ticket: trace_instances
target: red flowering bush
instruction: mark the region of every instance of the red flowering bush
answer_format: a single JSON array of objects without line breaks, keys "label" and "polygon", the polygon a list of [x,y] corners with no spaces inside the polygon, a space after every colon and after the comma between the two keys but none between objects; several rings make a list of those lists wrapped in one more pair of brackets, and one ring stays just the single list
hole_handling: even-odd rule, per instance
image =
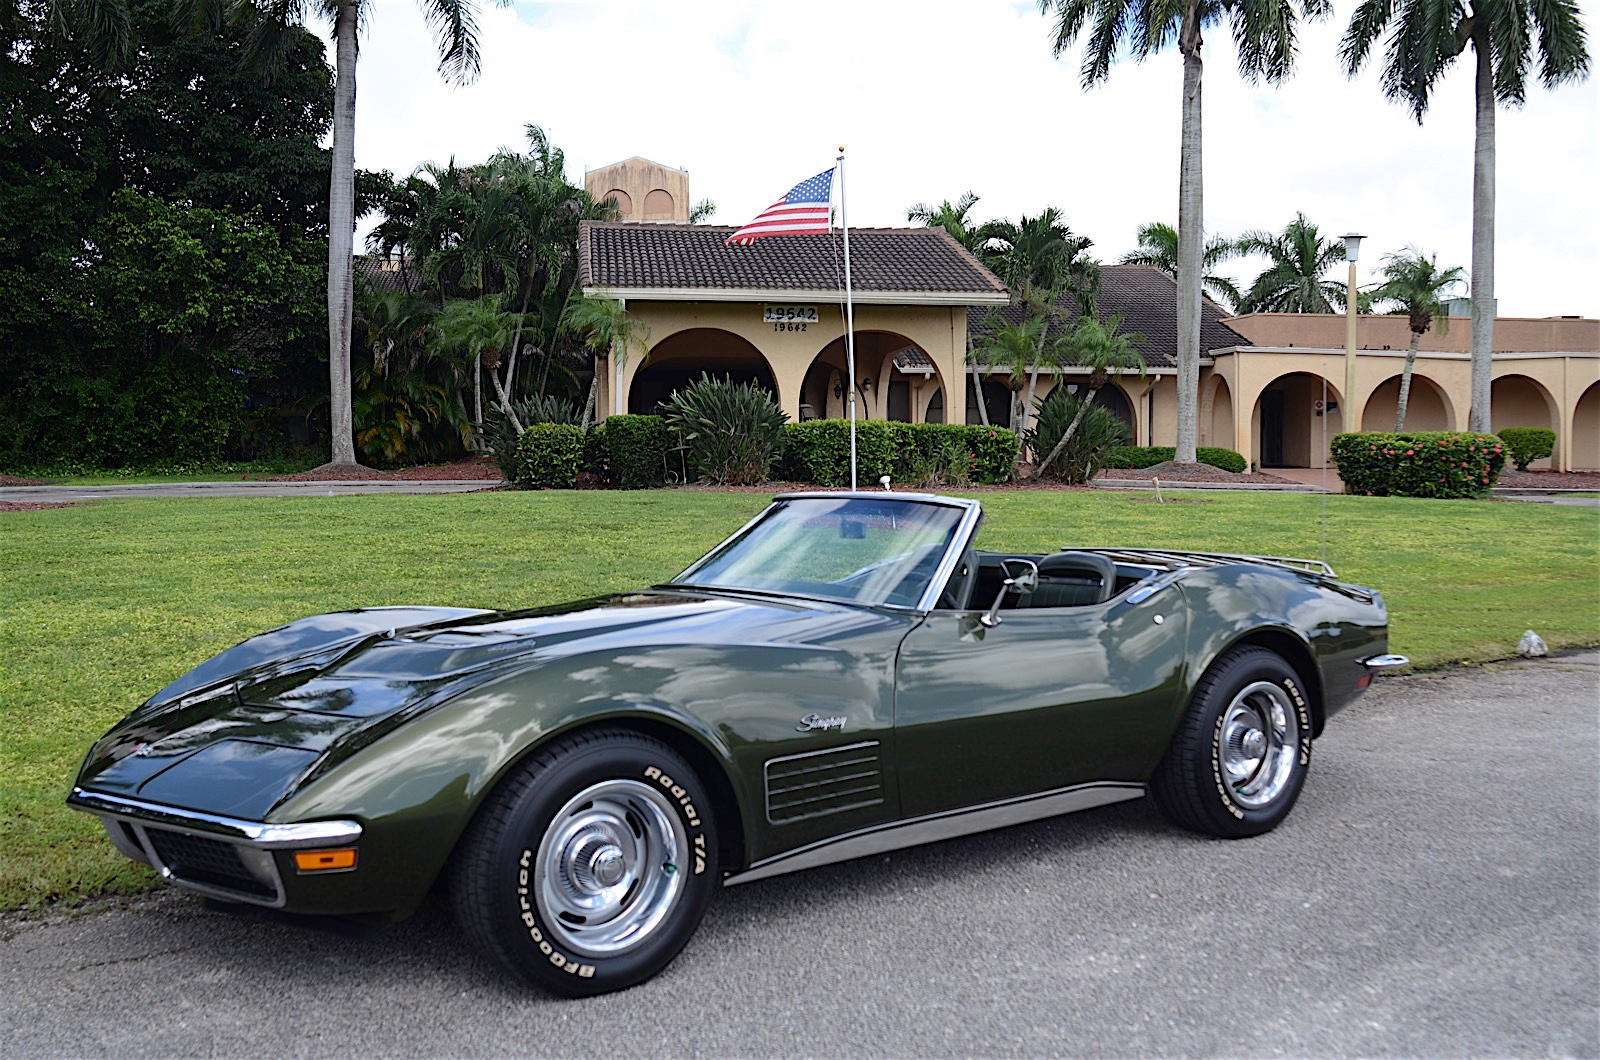
[{"label": "red flowering bush", "polygon": [[1354,494],[1440,498],[1469,498],[1486,496],[1507,460],[1503,443],[1495,435],[1464,432],[1416,432],[1396,433],[1364,432],[1338,434],[1329,445],[1347,492]]}]

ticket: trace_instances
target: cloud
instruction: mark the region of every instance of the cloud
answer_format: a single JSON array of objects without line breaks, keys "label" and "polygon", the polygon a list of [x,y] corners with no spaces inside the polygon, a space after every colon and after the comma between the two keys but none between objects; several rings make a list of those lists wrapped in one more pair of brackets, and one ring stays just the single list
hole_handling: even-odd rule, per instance
[{"label": "cloud", "polygon": [[[381,0],[371,9],[358,74],[357,162],[403,174],[425,161],[478,162],[500,147],[522,147],[524,123],[540,124],[568,156],[569,176],[637,154],[690,171],[692,196],[716,200],[718,223],[741,224],[796,182],[830,165],[839,144],[847,147],[848,216],[853,226],[904,225],[908,206],[977,192],[980,219],[1034,213],[1055,204],[1108,262],[1132,248],[1139,223],[1176,219],[1181,60],[1175,50],[1117,66],[1099,88],[1079,88],[1077,52],[1051,57],[1048,24],[1033,4],[978,5],[937,0],[820,0],[802,10],[765,0],[530,4],[478,13],[484,74],[474,86],[452,89],[437,76],[437,54],[415,3]],[[1225,29],[1208,35],[1204,89],[1205,212],[1208,231],[1279,230],[1301,209],[1330,235],[1356,229],[1371,237],[1363,250],[1363,283],[1386,253],[1413,244],[1438,254],[1442,264],[1470,264],[1473,137],[1471,66],[1464,62],[1443,81],[1422,126],[1382,97],[1374,66],[1348,81],[1334,54],[1349,9],[1303,31],[1298,72],[1282,87],[1249,84],[1238,76]],[[1526,108],[1498,111],[1497,293],[1503,315],[1600,314],[1600,231],[1591,202],[1597,179],[1597,91],[1592,81],[1554,91],[1533,87]],[[1593,2],[1582,11],[1594,31]],[[1254,266],[1234,263],[1242,279]]]}]

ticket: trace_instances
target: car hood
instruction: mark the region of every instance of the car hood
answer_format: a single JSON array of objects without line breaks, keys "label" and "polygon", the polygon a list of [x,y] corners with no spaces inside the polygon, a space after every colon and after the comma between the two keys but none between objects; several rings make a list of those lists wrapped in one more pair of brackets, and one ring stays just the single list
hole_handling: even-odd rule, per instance
[{"label": "car hood", "polygon": [[511,672],[574,653],[656,644],[769,643],[813,639],[838,625],[814,620],[821,611],[844,618],[861,610],[829,604],[653,590],[593,599],[545,609],[509,612],[438,608],[381,608],[314,616],[270,631],[219,654],[156,694],[94,744],[79,774],[79,788],[255,821],[322,768],[343,759],[427,708]]}]

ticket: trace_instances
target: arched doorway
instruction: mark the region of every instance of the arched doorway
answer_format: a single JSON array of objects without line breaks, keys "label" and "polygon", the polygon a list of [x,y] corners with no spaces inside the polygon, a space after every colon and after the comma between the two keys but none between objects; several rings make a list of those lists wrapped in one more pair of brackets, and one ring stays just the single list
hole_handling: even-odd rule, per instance
[{"label": "arched doorway", "polygon": [[[1549,429],[1557,433],[1556,450],[1558,455],[1565,442],[1561,437],[1557,419],[1557,406],[1549,392],[1537,381],[1526,375],[1508,375],[1493,379],[1491,389],[1491,424],[1494,431],[1510,427],[1535,427]],[[1546,470],[1554,466],[1554,457],[1531,462],[1530,469]]]},{"label": "arched doorway", "polygon": [[1600,471],[1600,381],[1589,386],[1580,397],[1574,409],[1569,465],[1572,470]]},{"label": "arched doorway", "polygon": [[[1447,394],[1433,379],[1413,371],[1407,402],[1404,431],[1454,431],[1454,414]],[[1365,407],[1361,422],[1365,431],[1392,431],[1397,413],[1401,376],[1396,375],[1387,380],[1374,390]]]},{"label": "arched doorway", "polygon": [[1340,392],[1325,378],[1312,373],[1296,372],[1278,377],[1265,387],[1255,404],[1252,415],[1252,438],[1260,467],[1318,468],[1327,466],[1328,441],[1343,430],[1342,402]]},{"label": "arched doorway", "polygon": [[727,378],[736,383],[754,383],[771,393],[775,401],[780,399],[772,370],[758,349],[742,337],[720,329],[696,328],[675,333],[653,346],[645,363],[634,377],[629,388],[627,406],[629,413],[652,414],[675,391],[707,374],[714,378]]},{"label": "arched doorway", "polygon": [[[942,381],[934,363],[912,340],[901,334],[884,331],[856,331],[855,336],[855,387],[858,417],[918,422],[926,415],[936,391],[940,396],[939,415],[943,414]],[[802,418],[845,418],[848,414],[849,386],[845,340],[842,335],[820,350],[808,368],[801,386],[800,405]]]}]

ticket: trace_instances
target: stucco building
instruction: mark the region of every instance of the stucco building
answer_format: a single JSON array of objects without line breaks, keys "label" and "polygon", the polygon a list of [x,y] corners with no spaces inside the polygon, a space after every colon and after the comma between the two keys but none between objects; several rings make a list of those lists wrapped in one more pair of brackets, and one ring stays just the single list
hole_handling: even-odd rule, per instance
[{"label": "stucco building", "polygon": [[613,201],[620,221],[629,222],[682,223],[689,221],[689,174],[685,171],[635,156],[617,163],[586,171],[584,185],[587,192],[596,202]]},{"label": "stucco building", "polygon": [[840,233],[765,239],[748,246],[725,246],[732,227],[582,222],[579,239],[580,282],[586,294],[622,300],[630,317],[646,325],[643,350],[614,350],[596,363],[601,376],[599,407],[609,413],[650,412],[675,389],[705,372],[766,386],[792,420],[845,416],[849,386],[855,386],[860,417],[915,422],[962,422],[966,418],[965,379],[968,307],[1000,307],[1010,302],[1005,286],[942,229],[863,229],[850,232],[856,363],[854,380],[846,373],[843,249]]},{"label": "stucco building", "polygon": [[[621,299],[648,333],[642,349],[599,359],[601,412],[648,412],[675,389],[704,372],[765,385],[792,419],[845,416],[847,386],[855,385],[862,417],[910,421],[978,422],[977,397],[969,371],[969,353],[996,321],[1021,318],[1001,282],[942,229],[863,229],[850,232],[858,370],[852,382],[845,371],[841,234],[764,239],[751,246],[724,246],[732,227],[585,221],[580,232],[580,280],[585,293]],[[1260,467],[1326,467],[1328,439],[1347,429],[1392,430],[1409,331],[1406,316],[1363,316],[1358,320],[1356,393],[1343,395],[1345,318],[1334,315],[1266,314],[1232,317],[1210,301],[1203,302],[1198,421],[1199,445],[1232,448]],[[1564,470],[1600,469],[1600,320],[1563,318],[1496,320],[1491,419],[1495,427],[1538,426],[1556,431],[1556,452],[1538,465]],[[1174,445],[1177,426],[1175,281],[1148,266],[1104,266],[1095,308],[1100,319],[1119,314],[1147,363],[1146,373],[1123,372],[1098,394],[1099,400],[1127,423],[1135,445]],[[1470,401],[1470,317],[1438,322],[1423,338],[1408,401],[1407,430],[1465,430]],[[983,397],[992,422],[1010,426],[1008,372],[980,368]],[[1084,382],[1087,371],[1072,365],[1042,370],[1037,395]],[[1059,307],[1069,321],[1079,310],[1068,296]]]}]

